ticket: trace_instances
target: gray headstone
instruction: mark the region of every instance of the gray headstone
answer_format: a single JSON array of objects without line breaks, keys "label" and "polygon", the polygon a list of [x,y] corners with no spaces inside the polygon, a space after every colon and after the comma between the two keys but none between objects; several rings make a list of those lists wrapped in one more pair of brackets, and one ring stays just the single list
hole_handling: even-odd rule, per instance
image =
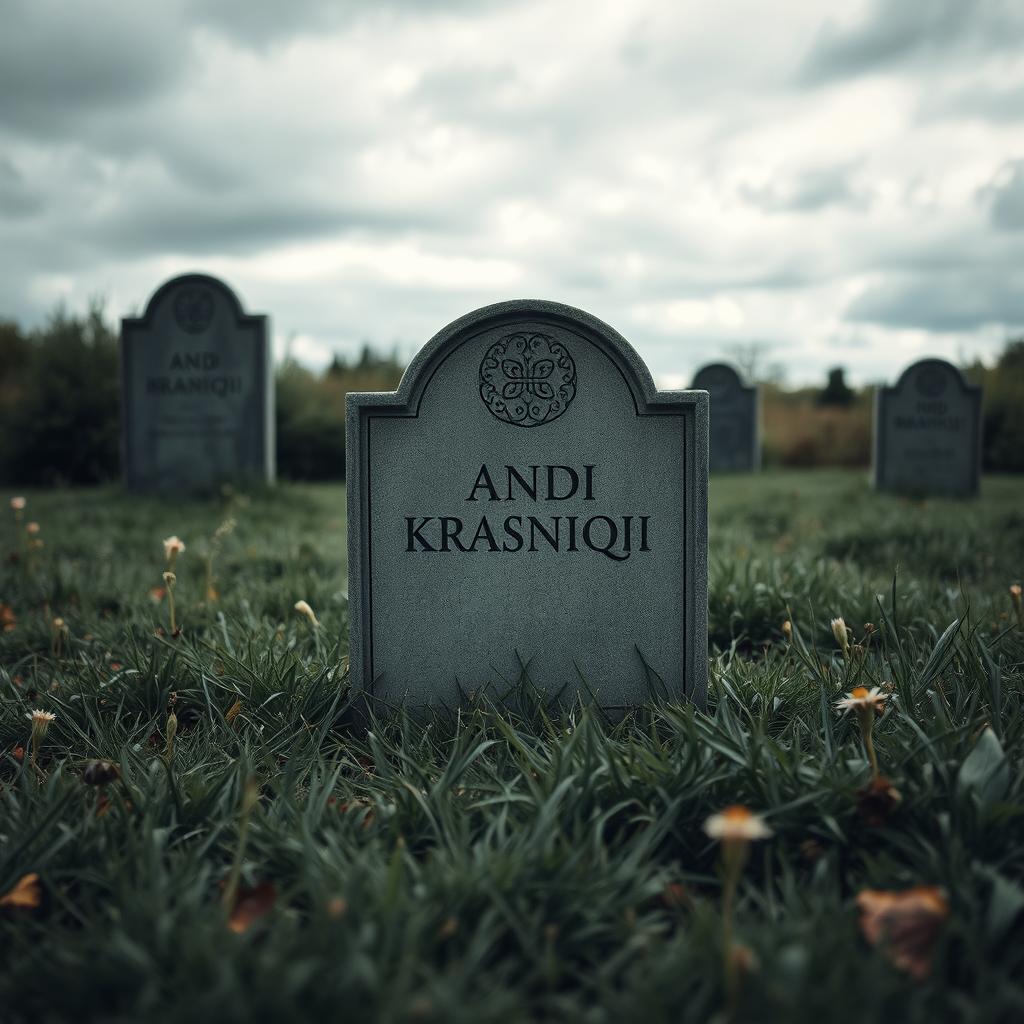
[{"label": "gray headstone", "polygon": [[880,386],[875,395],[873,470],[875,487],[879,490],[909,495],[975,496],[979,489],[981,448],[981,388],[967,383],[958,369],[944,360],[929,358],[913,364],[904,371],[895,386]]},{"label": "gray headstone", "polygon": [[126,484],[134,491],[204,492],[229,481],[270,482],[274,476],[274,380],[266,315],[245,315],[235,294],[222,282],[207,275],[189,274],[169,280],[153,294],[142,318],[123,318],[121,338],[123,467]]},{"label": "gray headstone", "polygon": [[596,318],[569,306],[522,299],[478,309],[443,329],[417,354],[395,393],[347,395],[347,452],[350,662],[354,687],[387,704],[454,706],[465,695],[487,693],[499,700],[523,679],[549,695],[591,697],[607,709],[633,706],[654,693],[704,701],[707,676],[707,395],[702,392],[657,392],[646,366],[625,339]]},{"label": "gray headstone", "polygon": [[691,387],[708,391],[710,396],[710,468],[712,472],[757,470],[760,465],[760,451],[758,393],[757,387],[745,385],[737,371],[726,363],[711,363],[698,370]]}]

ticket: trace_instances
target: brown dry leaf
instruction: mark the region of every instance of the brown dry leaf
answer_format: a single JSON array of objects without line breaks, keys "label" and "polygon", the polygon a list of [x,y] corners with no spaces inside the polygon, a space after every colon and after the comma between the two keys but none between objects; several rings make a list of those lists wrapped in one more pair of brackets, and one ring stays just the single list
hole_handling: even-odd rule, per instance
[{"label": "brown dry leaf", "polygon": [[247,930],[251,925],[264,916],[273,908],[277,896],[276,889],[272,883],[264,882],[252,888],[241,887],[229,918],[228,926],[232,932],[239,934]]},{"label": "brown dry leaf", "polygon": [[893,964],[920,981],[929,974],[932,964],[932,954],[942,926],[951,911],[943,889],[933,886],[919,886],[904,891],[862,890],[856,898],[861,913],[860,922],[861,930],[869,944],[880,946]]},{"label": "brown dry leaf", "polygon": [[863,821],[870,827],[882,827],[894,813],[902,801],[901,793],[892,785],[890,780],[883,776],[878,776],[857,792],[857,809]]},{"label": "brown dry leaf", "polygon": [[236,699],[234,703],[225,714],[225,720],[229,725],[232,724],[242,710],[243,706],[241,701]]},{"label": "brown dry leaf", "polygon": [[19,762],[23,762],[25,755],[25,750],[23,746],[17,743],[12,749],[12,756]]},{"label": "brown dry leaf", "polygon": [[25,908],[31,909],[39,906],[42,898],[42,892],[38,873],[31,873],[24,876],[6,893],[0,897],[0,907]]}]

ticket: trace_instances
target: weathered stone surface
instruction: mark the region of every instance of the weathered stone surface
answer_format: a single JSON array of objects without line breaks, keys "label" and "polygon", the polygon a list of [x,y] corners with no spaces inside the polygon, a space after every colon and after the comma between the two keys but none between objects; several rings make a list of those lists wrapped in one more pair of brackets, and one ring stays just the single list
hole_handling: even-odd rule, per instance
[{"label": "weathered stone surface", "polygon": [[981,414],[981,388],[968,384],[955,366],[941,359],[930,358],[914,363],[904,371],[895,386],[879,387],[875,397],[873,476],[877,490],[909,495],[974,496],[978,492],[980,476]]},{"label": "weathered stone surface", "polygon": [[757,386],[744,385],[738,372],[730,365],[723,363],[711,363],[698,370],[691,387],[708,391],[710,396],[710,472],[757,470],[760,465],[759,398]]},{"label": "weathered stone surface", "polygon": [[271,481],[274,476],[274,381],[266,315],[245,315],[236,296],[223,282],[203,274],[189,274],[169,280],[154,293],[142,318],[124,318],[121,337],[123,470],[127,486],[136,491],[201,492],[230,481]]},{"label": "weathered stone surface", "polygon": [[628,343],[611,328],[582,311],[555,303],[523,300],[478,309],[443,329],[417,354],[395,394],[349,394],[347,407],[350,659],[354,687],[388,704],[455,705],[464,696],[485,691],[499,699],[524,678],[549,695],[589,694],[606,708],[636,705],[653,692],[704,701],[707,671],[707,395],[701,391],[658,393],[644,364]]}]

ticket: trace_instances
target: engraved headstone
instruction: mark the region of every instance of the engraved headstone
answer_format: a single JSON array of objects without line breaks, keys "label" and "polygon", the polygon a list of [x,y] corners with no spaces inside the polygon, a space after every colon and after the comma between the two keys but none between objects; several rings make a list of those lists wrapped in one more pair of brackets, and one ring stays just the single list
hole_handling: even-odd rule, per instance
[{"label": "engraved headstone", "polygon": [[523,299],[478,309],[443,329],[417,354],[395,393],[348,395],[347,418],[350,663],[354,688],[388,705],[448,705],[484,691],[500,701],[522,683],[564,700],[577,695],[611,709],[633,706],[654,693],[703,702],[707,675],[707,395],[702,392],[657,392],[645,365],[625,339],[588,313],[555,303]]},{"label": "engraved headstone", "polygon": [[760,465],[760,448],[758,402],[758,389],[754,386],[744,385],[740,376],[734,368],[724,363],[712,363],[701,368],[693,378],[692,388],[708,391],[710,396],[710,472],[757,470]]},{"label": "engraved headstone", "polygon": [[909,495],[974,496],[978,492],[980,477],[981,429],[981,388],[967,383],[958,369],[942,359],[928,358],[913,364],[905,370],[895,385],[879,387],[875,397],[873,471],[875,487],[879,490]]},{"label": "engraved headstone", "polygon": [[231,481],[268,482],[274,478],[274,381],[266,315],[245,315],[235,294],[222,282],[207,275],[189,274],[169,280],[153,294],[142,318],[123,318],[121,338],[123,467],[128,488],[139,491],[202,492]]}]

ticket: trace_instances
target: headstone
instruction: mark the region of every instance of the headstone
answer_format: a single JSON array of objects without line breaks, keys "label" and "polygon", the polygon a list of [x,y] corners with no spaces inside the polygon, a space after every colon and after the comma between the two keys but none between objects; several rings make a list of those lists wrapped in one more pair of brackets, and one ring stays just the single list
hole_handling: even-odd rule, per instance
[{"label": "headstone", "polygon": [[701,368],[693,378],[692,388],[708,391],[710,396],[710,472],[757,470],[760,465],[758,390],[755,386],[744,385],[740,376],[734,368],[724,363],[712,363]]},{"label": "headstone", "polygon": [[707,673],[707,395],[702,392],[657,392],[646,366],[625,339],[588,313],[552,302],[521,300],[478,309],[443,329],[417,354],[395,393],[347,395],[347,454],[350,664],[354,688],[387,705],[454,705],[476,693],[503,700],[520,684],[565,701],[578,695],[611,710],[633,706],[654,694],[704,701]]},{"label": "headstone", "polygon": [[267,316],[245,314],[232,289],[214,277],[190,273],[168,281],[153,294],[142,318],[123,318],[121,340],[123,462],[126,484],[135,491],[202,492],[231,481],[268,482],[274,478],[274,385]]},{"label": "headstone", "polygon": [[875,487],[879,490],[914,496],[975,496],[978,492],[980,477],[981,439],[981,387],[969,385],[955,366],[941,359],[929,358],[913,364],[904,371],[895,386],[881,386],[876,392],[875,401],[873,469]]}]

